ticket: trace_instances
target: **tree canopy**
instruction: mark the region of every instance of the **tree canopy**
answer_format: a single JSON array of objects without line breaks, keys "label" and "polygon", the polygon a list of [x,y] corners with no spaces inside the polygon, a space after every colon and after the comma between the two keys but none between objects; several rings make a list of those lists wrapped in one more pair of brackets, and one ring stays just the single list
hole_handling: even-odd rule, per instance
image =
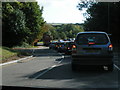
[{"label": "tree canopy", "polygon": [[84,24],[84,29],[88,31],[92,30],[93,32],[93,30],[96,31],[103,31],[109,33],[113,34],[112,35],[112,39],[113,37],[115,41],[116,38],[118,40],[119,37],[118,37],[120,33],[119,28],[120,12],[119,13],[120,9],[120,2],[93,2],[90,1],[86,2],[80,2],[77,7],[78,7],[79,10],[82,10],[83,8],[87,8],[86,13],[87,14],[83,14],[86,16],[86,20]]},{"label": "tree canopy", "polygon": [[41,7],[36,3],[38,2],[21,2],[15,1],[17,2],[2,2],[2,34],[3,32],[2,39],[3,39],[2,42],[3,46],[6,46],[11,47],[16,45],[20,45],[24,42],[31,44],[37,37],[38,39],[39,34],[43,32],[41,28],[43,25],[45,23],[43,17],[42,19],[42,14],[43,8],[39,8]]},{"label": "tree canopy", "polygon": [[55,25],[46,24],[44,27],[44,32],[45,30],[47,34],[51,36],[53,40],[58,39],[64,39],[75,38],[78,32],[83,32],[84,31],[81,25],[73,24],[64,24],[53,26]]}]

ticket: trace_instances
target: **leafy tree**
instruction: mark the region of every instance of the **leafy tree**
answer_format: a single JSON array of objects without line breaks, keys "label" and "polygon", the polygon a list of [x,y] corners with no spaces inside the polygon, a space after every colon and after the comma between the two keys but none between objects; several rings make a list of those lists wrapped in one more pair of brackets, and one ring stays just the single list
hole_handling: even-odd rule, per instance
[{"label": "leafy tree", "polygon": [[44,33],[43,32],[41,28],[42,27],[44,23],[44,19],[42,18],[42,14],[43,8],[40,9],[39,4],[38,6],[37,2],[20,2],[16,1],[18,2],[3,2],[2,5],[2,25],[3,39],[2,37],[3,41],[3,45],[6,46],[7,46],[11,47],[16,45],[20,45],[24,42],[26,42],[30,44],[32,44],[32,42],[40,36],[40,33]]},{"label": "leafy tree", "polygon": [[75,38],[78,32],[80,32],[84,31],[81,27],[80,25],[69,24],[65,24],[61,26],[61,29],[60,27],[58,32],[61,31],[59,32],[64,32],[67,38]]},{"label": "leafy tree", "polygon": [[43,8],[40,9],[39,4],[38,6],[37,2],[29,2],[25,3],[26,2],[22,3],[23,5],[22,11],[25,13],[26,17],[26,26],[29,30],[30,32],[28,36],[28,42],[31,44],[34,40],[40,36],[39,34],[43,32],[41,30],[43,29],[41,29],[44,23],[44,19],[42,18],[42,14]]},{"label": "leafy tree", "polygon": [[58,39],[59,37],[58,33],[54,27],[52,27],[54,28],[50,30],[53,41],[54,40]]},{"label": "leafy tree", "polygon": [[0,2],[0,20],[2,17],[2,2]]},{"label": "leafy tree", "polygon": [[23,12],[17,9],[15,10],[9,3],[5,4],[4,2],[3,7],[3,12],[4,10],[3,15],[3,21],[2,25],[3,24],[2,28],[3,32],[3,45],[11,47],[11,46],[15,45],[19,44],[17,45],[21,44],[21,43],[24,39],[27,32],[25,30],[25,16]]},{"label": "leafy tree", "polygon": [[43,27],[43,32],[44,30],[46,34],[51,36],[53,40],[60,39],[66,39],[71,38],[75,38],[78,32],[83,32],[84,31],[82,27],[78,24],[68,24],[56,25],[54,26],[53,24],[53,26],[49,24],[44,24]]},{"label": "leafy tree", "polygon": [[120,9],[120,2],[95,2],[92,3],[88,1],[89,2],[83,2],[79,3],[77,7],[78,7],[79,10],[82,10],[82,8],[87,8],[86,15],[85,13],[86,17],[86,20],[84,24],[85,31],[86,30],[102,31],[108,32],[106,33],[110,33],[112,34],[112,38],[115,40],[118,40],[119,34],[120,34],[119,29],[120,11],[119,13]]}]

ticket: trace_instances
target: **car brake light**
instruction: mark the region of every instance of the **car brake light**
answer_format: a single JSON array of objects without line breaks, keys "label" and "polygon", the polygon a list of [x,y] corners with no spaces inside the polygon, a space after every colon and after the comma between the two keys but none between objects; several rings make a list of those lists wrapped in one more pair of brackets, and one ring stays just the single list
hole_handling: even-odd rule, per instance
[{"label": "car brake light", "polygon": [[109,51],[113,51],[113,45],[111,44],[108,46],[109,50]]},{"label": "car brake light", "polygon": [[67,48],[70,49],[70,47]]},{"label": "car brake light", "polygon": [[77,45],[73,45],[72,48],[72,53],[77,53],[76,46]]},{"label": "car brake light", "polygon": [[90,45],[95,44],[94,42],[89,42]]},{"label": "car brake light", "polygon": [[113,47],[111,43],[109,46],[109,48],[112,48]]},{"label": "car brake light", "polygon": [[76,47],[76,45],[73,45],[72,48],[75,49]]}]

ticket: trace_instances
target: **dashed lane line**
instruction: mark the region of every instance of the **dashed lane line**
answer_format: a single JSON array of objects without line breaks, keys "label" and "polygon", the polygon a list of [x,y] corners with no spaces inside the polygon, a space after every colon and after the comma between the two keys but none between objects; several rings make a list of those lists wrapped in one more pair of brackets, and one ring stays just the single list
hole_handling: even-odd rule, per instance
[{"label": "dashed lane line", "polygon": [[118,69],[119,71],[120,69],[117,65],[116,65],[114,63],[114,67]]}]

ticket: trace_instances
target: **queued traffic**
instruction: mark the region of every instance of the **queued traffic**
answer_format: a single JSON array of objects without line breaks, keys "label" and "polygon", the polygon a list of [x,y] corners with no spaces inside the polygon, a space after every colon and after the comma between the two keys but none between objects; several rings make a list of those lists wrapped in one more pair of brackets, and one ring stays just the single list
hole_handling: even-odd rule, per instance
[{"label": "queued traffic", "polygon": [[54,41],[50,43],[49,48],[49,49],[53,49],[61,53],[70,54],[72,54],[72,49],[74,45],[74,39],[70,40],[64,40]]},{"label": "queued traffic", "polygon": [[104,68],[102,67],[107,67],[108,71],[113,71],[113,47],[108,34],[104,32],[96,31],[98,32],[94,31],[89,31],[91,32],[82,32],[78,33],[75,39],[76,40],[69,41],[65,41],[51,42],[50,46],[49,44],[50,49],[54,49],[61,53],[70,54],[72,58],[71,67],[74,72],[76,69],[87,65],[88,66],[99,67]]}]

